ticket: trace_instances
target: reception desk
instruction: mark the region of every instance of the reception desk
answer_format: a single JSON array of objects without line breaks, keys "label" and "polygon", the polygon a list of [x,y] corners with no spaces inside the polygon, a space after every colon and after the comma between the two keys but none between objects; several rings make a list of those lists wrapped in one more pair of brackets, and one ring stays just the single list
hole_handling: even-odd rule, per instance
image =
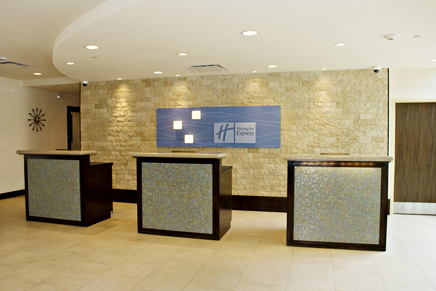
[{"label": "reception desk", "polygon": [[388,180],[388,164],[393,158],[385,156],[324,156],[295,156],[287,157],[288,163],[288,204],[287,227],[287,245],[296,246],[335,248],[386,251],[387,216],[388,212],[387,184]]},{"label": "reception desk", "polygon": [[110,218],[112,209],[112,163],[90,163],[90,155],[97,153],[93,151],[78,151],[64,150],[36,151],[19,150],[18,154],[24,155],[25,181],[26,220],[84,226],[88,226],[106,219]]},{"label": "reception desk", "polygon": [[222,166],[221,159],[227,156],[223,153],[129,153],[137,159],[138,222],[138,232],[143,233],[198,238],[218,240],[230,229],[231,216],[232,174],[232,168]]}]

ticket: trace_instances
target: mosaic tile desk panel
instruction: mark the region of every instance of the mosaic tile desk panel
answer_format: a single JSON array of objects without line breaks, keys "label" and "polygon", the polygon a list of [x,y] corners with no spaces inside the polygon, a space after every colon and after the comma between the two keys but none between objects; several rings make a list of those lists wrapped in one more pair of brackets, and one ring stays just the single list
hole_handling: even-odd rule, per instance
[{"label": "mosaic tile desk panel", "polygon": [[70,220],[77,221],[81,221],[80,164],[80,160],[36,159],[27,159],[28,179],[28,192],[29,216]]},{"label": "mosaic tile desk panel", "polygon": [[294,240],[328,242],[375,244],[379,244],[380,209],[381,168],[343,167],[311,167],[297,166],[295,170],[294,223]]},{"label": "mosaic tile desk panel", "polygon": [[199,233],[213,234],[213,175],[211,164],[190,164],[168,163],[142,163],[142,200],[143,228]]}]

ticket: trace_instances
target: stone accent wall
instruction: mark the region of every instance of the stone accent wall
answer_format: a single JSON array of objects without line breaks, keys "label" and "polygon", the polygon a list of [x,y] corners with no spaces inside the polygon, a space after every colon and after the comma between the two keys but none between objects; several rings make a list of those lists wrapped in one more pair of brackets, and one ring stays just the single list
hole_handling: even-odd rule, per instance
[{"label": "stone accent wall", "polygon": [[[287,196],[287,162],[284,157],[294,154],[312,154],[346,152],[352,154],[387,155],[388,105],[388,80],[387,69],[375,75],[372,70],[348,70],[344,71],[299,72],[261,74],[227,75],[98,82],[92,82],[86,87],[82,87],[81,106],[82,150],[98,150],[98,155],[92,157],[92,161],[104,161],[113,162],[113,189],[136,189],[136,160],[128,155],[129,152],[148,152],[178,150],[191,150],[207,152],[226,152],[228,156],[223,159],[223,165],[233,165],[233,194],[253,196]],[[268,105],[281,105],[281,148],[156,148],[156,108],[239,106],[265,106]]]}]

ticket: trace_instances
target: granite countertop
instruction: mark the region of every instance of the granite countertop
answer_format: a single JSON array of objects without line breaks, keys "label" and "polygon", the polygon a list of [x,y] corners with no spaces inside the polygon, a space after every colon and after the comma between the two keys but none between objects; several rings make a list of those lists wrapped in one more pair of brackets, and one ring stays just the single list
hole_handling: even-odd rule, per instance
[{"label": "granite countertop", "polygon": [[26,155],[70,155],[74,156],[89,155],[97,154],[97,151],[87,150],[89,151],[69,150],[17,150],[17,154]]},{"label": "granite countertop", "polygon": [[218,153],[196,152],[158,152],[154,153],[138,152],[132,152],[128,155],[135,157],[149,157],[170,158],[190,158],[217,159],[226,157],[228,155],[225,153]]},{"label": "granite countertop", "polygon": [[291,155],[284,158],[291,161],[337,161],[358,162],[389,162],[393,161],[393,158],[388,156],[374,155]]}]

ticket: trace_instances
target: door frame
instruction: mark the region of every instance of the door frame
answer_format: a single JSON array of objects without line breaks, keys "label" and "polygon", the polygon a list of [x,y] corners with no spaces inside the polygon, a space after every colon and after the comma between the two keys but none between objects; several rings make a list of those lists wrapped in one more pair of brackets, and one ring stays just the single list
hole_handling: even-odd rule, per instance
[{"label": "door frame", "polygon": [[395,140],[396,132],[396,103],[436,103],[436,98],[408,98],[406,99],[391,99],[389,103],[389,110],[390,114],[389,119],[389,140],[388,155],[393,157],[393,161],[389,165],[389,183],[388,181],[389,188],[388,192],[390,201],[390,214],[394,214],[394,210],[395,176],[395,146],[396,138]]},{"label": "door frame", "polygon": [[[72,118],[71,112],[76,112],[80,113],[80,107],[71,106],[67,106],[67,147],[70,151],[71,149],[71,145],[73,133]],[[80,121],[79,119],[79,123],[80,125]],[[80,127],[79,130],[80,132]]]}]

